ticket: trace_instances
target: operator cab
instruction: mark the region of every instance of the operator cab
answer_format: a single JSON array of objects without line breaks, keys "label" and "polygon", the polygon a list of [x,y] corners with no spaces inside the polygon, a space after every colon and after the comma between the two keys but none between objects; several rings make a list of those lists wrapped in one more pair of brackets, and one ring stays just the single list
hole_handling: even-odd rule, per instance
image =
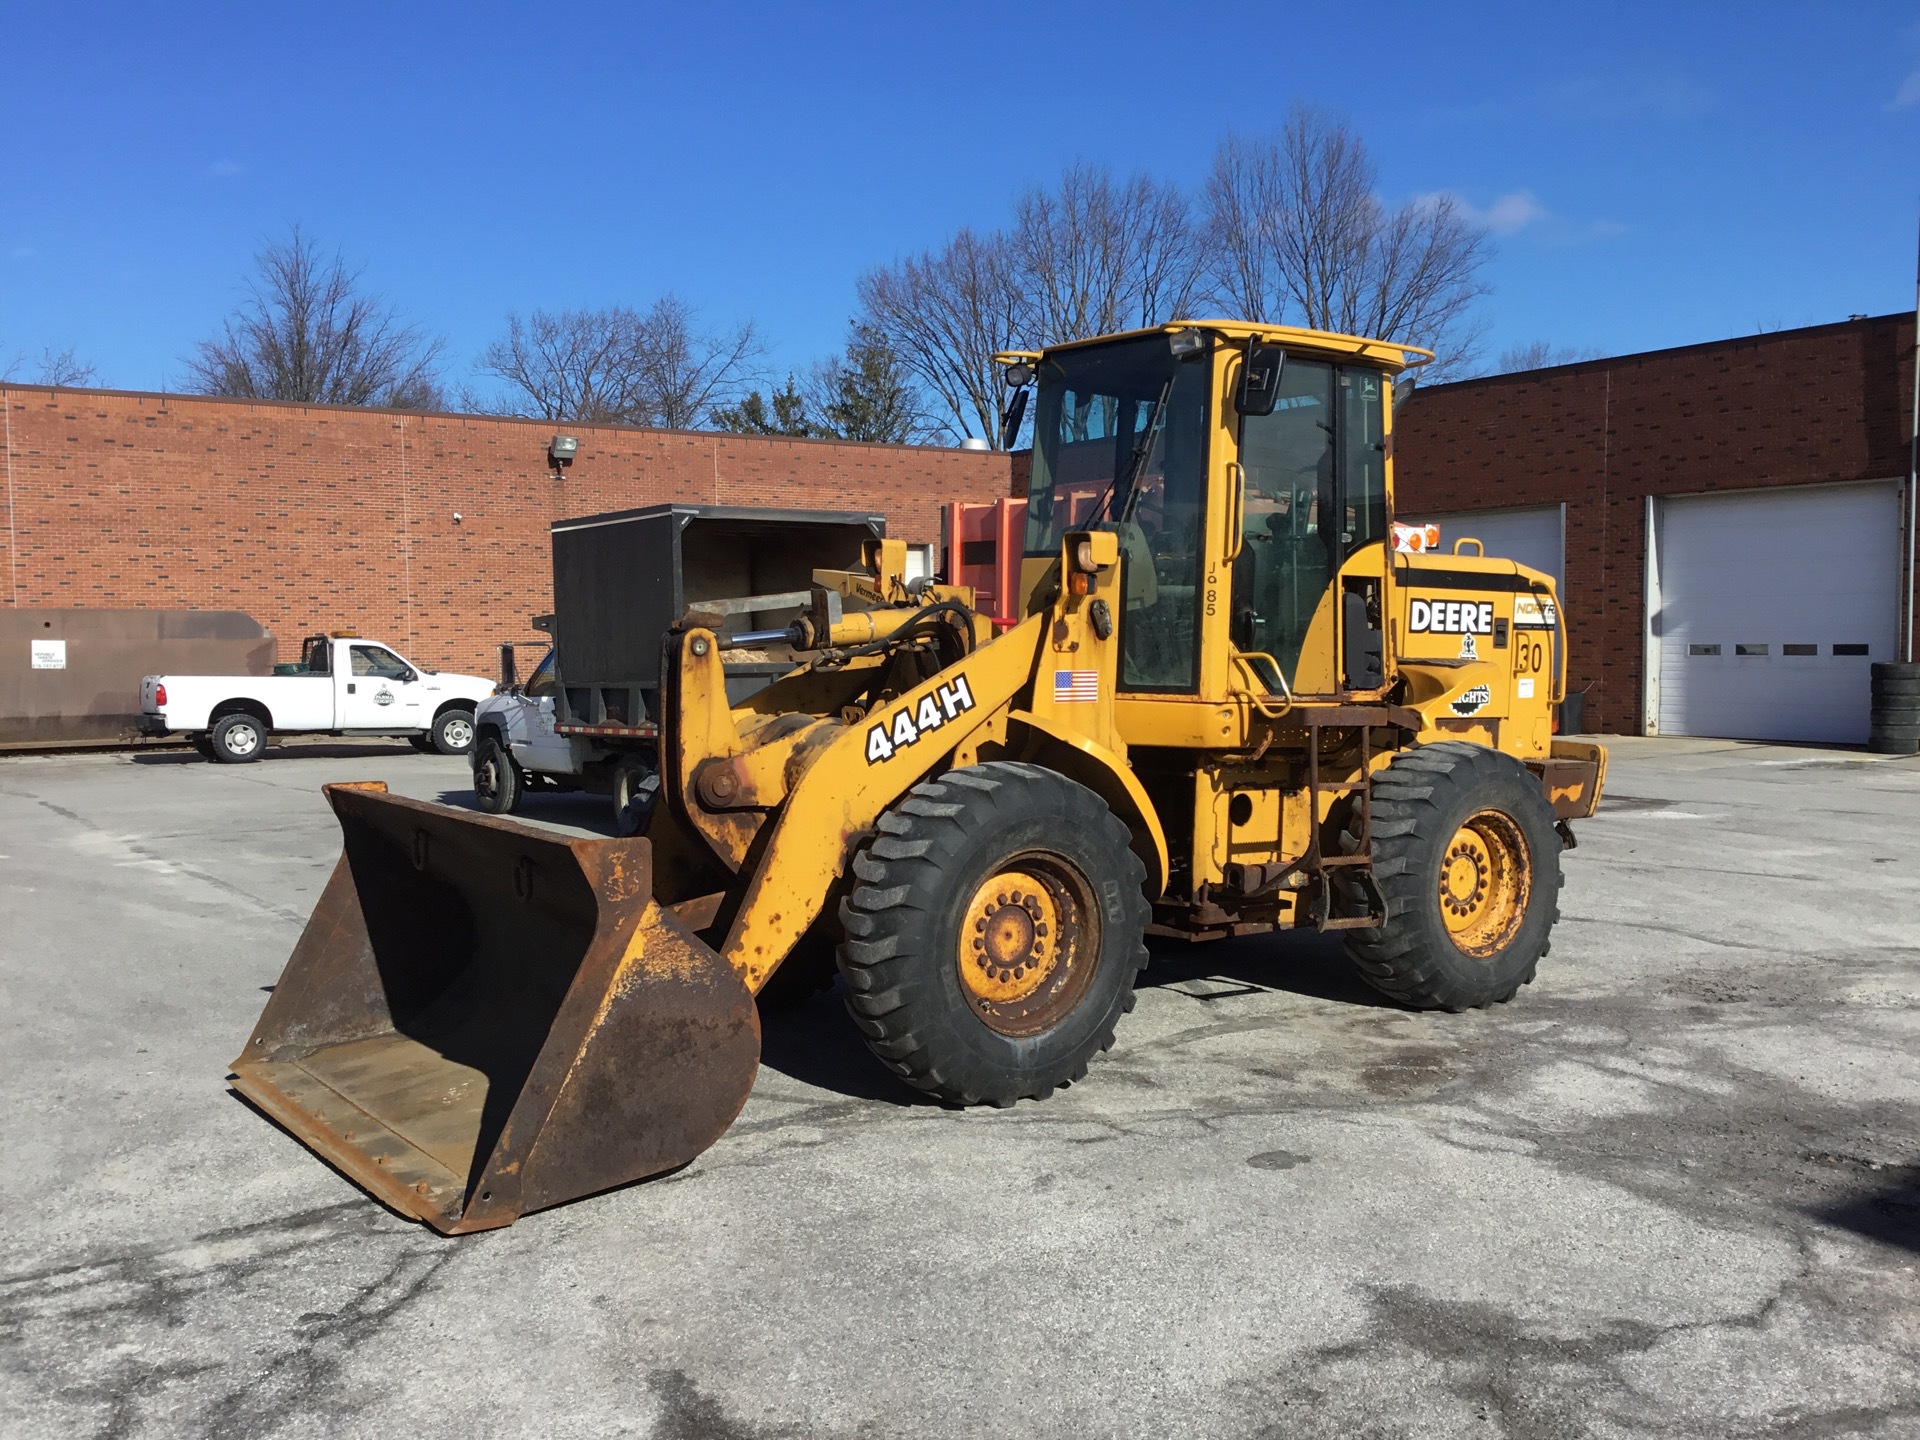
[{"label": "operator cab", "polygon": [[[1030,607],[1045,603],[1045,585],[1034,586],[1071,529],[1108,528],[1120,536],[1124,602],[1119,690],[1123,695],[1224,696],[1231,656],[1269,691],[1310,697],[1379,692],[1388,682],[1382,622],[1390,514],[1388,466],[1392,376],[1408,361],[1404,347],[1242,323],[1182,324],[1012,357],[1011,380],[1038,380],[1025,544]],[[1209,495],[1224,497],[1226,516],[1209,515]]]}]

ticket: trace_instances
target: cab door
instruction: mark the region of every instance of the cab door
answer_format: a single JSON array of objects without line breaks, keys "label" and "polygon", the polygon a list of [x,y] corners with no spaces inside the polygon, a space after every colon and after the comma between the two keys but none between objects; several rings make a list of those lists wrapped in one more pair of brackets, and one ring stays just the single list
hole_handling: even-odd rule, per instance
[{"label": "cab door", "polygon": [[528,679],[512,720],[509,747],[516,760],[529,770],[544,773],[574,773],[577,769],[570,740],[556,731],[556,699],[558,684],[555,652],[550,649]]},{"label": "cab door", "polygon": [[1386,379],[1377,368],[1289,354],[1282,369],[1276,403],[1270,414],[1239,417],[1239,536],[1229,538],[1233,557],[1229,627],[1232,645],[1241,654],[1265,657],[1255,667],[1271,687],[1276,666],[1295,696],[1332,698],[1346,693],[1379,691],[1388,681],[1384,651],[1386,506]]},{"label": "cab door", "polygon": [[338,727],[349,730],[402,730],[426,728],[424,698],[419,673],[402,658],[382,645],[355,641],[347,646],[347,664],[338,668]]}]

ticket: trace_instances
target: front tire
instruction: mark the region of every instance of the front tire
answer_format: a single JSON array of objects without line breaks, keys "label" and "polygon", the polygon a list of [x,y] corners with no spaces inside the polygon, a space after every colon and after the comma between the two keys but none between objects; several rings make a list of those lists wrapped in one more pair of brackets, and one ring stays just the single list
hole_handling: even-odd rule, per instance
[{"label": "front tire", "polygon": [[1144,867],[1131,848],[1128,829],[1095,793],[1055,772],[1025,763],[993,762],[954,770],[916,786],[878,820],[876,837],[852,864],[858,882],[839,910],[848,939],[838,953],[850,1012],[877,1057],[903,1081],[951,1103],[1010,1105],[1019,1098],[1041,1098],[1084,1075],[1093,1056],[1111,1047],[1118,1019],[1133,1008],[1135,978],[1146,961]]},{"label": "front tire", "polygon": [[449,709],[436,717],[430,732],[433,748],[443,755],[464,755],[471,752],[475,738],[475,721],[473,712],[462,709]]},{"label": "front tire", "polygon": [[1458,1011],[1507,1001],[1534,977],[1558,916],[1562,842],[1540,783],[1522,764],[1502,752],[1464,742],[1442,742],[1405,751],[1374,779],[1372,789],[1373,873],[1386,905],[1386,919],[1378,928],[1350,931],[1346,950],[1366,980],[1382,992],[1413,1007]]},{"label": "front tire", "polygon": [[481,736],[474,749],[472,765],[476,800],[481,810],[490,814],[510,814],[518,809],[524,793],[523,781],[517,762],[494,735]]},{"label": "front tire", "polygon": [[267,732],[265,725],[251,714],[230,714],[216,722],[209,733],[208,740],[214,761],[228,764],[249,763],[259,760],[266,746]]}]

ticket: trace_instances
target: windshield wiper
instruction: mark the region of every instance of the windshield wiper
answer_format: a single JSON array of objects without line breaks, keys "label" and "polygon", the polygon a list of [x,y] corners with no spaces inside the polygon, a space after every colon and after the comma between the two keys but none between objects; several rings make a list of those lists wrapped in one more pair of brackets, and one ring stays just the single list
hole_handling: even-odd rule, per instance
[{"label": "windshield wiper", "polygon": [[[1097,517],[1106,511],[1109,519],[1124,521],[1131,518],[1137,494],[1137,484],[1151,450],[1169,399],[1174,377],[1170,374],[1163,384],[1139,440],[1134,447],[1124,479],[1124,490],[1120,489],[1120,477],[1111,483],[1092,513]],[[1110,512],[1110,502],[1124,497],[1122,513],[1116,516]]]}]

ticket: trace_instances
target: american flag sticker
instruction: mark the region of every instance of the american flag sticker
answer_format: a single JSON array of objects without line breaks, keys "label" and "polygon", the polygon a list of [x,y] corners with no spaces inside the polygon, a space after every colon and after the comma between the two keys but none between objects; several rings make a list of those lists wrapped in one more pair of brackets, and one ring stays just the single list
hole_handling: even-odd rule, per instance
[{"label": "american flag sticker", "polygon": [[1054,676],[1054,688],[1053,697],[1055,703],[1097,702],[1099,695],[1099,671],[1057,670]]}]

